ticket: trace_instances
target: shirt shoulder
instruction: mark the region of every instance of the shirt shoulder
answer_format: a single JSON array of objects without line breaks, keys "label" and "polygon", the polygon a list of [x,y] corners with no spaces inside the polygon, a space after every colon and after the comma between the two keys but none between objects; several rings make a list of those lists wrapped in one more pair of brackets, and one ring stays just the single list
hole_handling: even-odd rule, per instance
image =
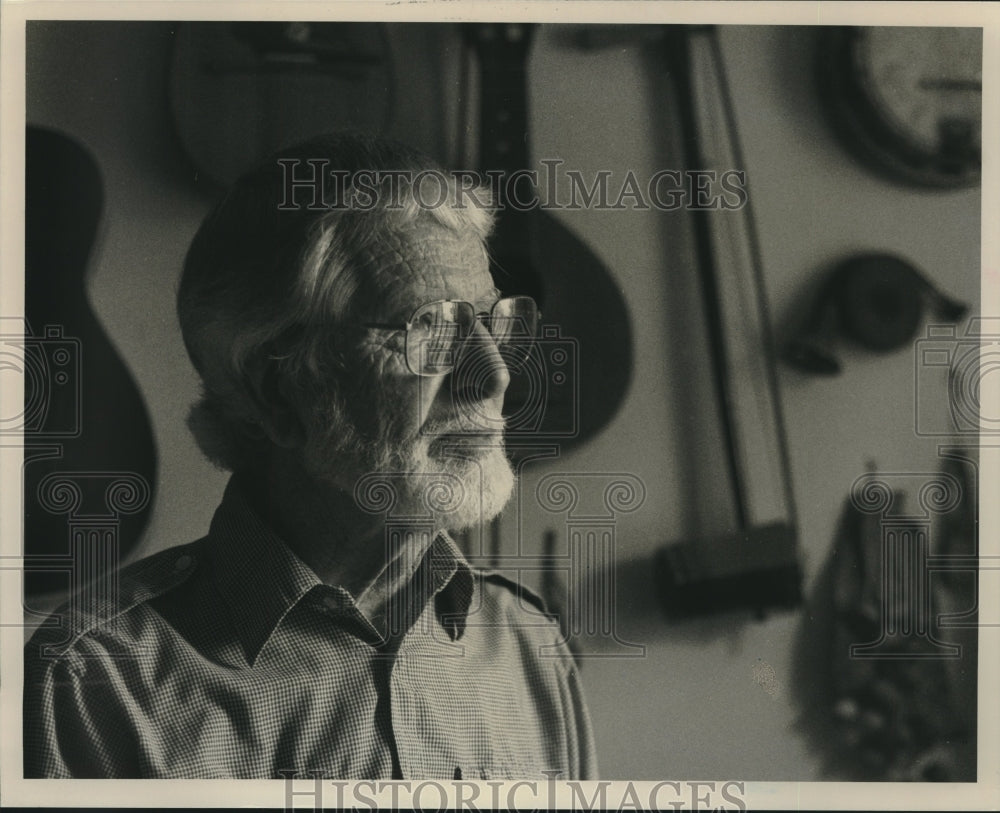
[{"label": "shirt shoulder", "polygon": [[522,583],[511,578],[498,571],[490,570],[478,570],[474,571],[480,576],[485,584],[489,584],[495,589],[491,590],[505,601],[514,601],[526,611],[536,610],[550,620],[557,622],[559,617],[550,610],[541,595]]},{"label": "shirt shoulder", "polygon": [[[484,570],[476,572],[481,579],[486,616],[480,630],[492,650],[499,653],[514,669],[527,693],[521,705],[532,709],[539,720],[550,755],[548,764],[561,766],[565,778],[593,780],[598,776],[597,761],[592,726],[587,708],[575,654],[557,613],[552,611],[541,596],[529,587],[499,572]],[[501,634],[490,634],[490,627],[503,629]]]},{"label": "shirt shoulder", "polygon": [[91,585],[75,594],[51,613],[31,637],[28,646],[41,653],[48,659],[69,655],[84,639],[98,631],[121,630],[121,625],[112,623],[134,612],[148,602],[187,582],[196,572],[203,557],[206,537],[190,543],[169,548],[139,560],[120,569],[114,580],[102,591]]},{"label": "shirt shoulder", "polygon": [[484,597],[480,610],[485,613],[482,620],[488,626],[504,628],[518,640],[526,657],[531,653],[548,652],[545,659],[557,663],[562,660],[566,666],[573,661],[567,646],[559,614],[551,609],[540,594],[526,585],[502,573],[491,570],[476,571],[481,580],[481,587]]}]

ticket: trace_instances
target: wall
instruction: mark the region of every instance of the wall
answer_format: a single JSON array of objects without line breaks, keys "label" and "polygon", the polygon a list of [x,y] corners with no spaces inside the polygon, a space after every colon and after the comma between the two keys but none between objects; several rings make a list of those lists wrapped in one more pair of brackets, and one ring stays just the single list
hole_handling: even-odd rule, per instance
[{"label": "wall", "polygon": [[[711,405],[703,325],[699,320],[687,229],[681,214],[579,211],[556,213],[597,253],[621,285],[633,316],[634,368],[627,399],[613,421],[589,445],[527,472],[522,487],[528,496],[540,477],[553,471],[634,473],[645,483],[647,498],[640,511],[620,517],[616,529],[621,564],[617,620],[620,639],[646,646],[642,658],[587,658],[582,666],[605,777],[707,777],[784,780],[821,779],[821,764],[798,720],[793,657],[804,613],[776,613],[761,621],[730,616],[668,625],[656,609],[653,578],[628,566],[645,562],[664,542],[730,528]],[[90,275],[90,296],[147,397],[161,458],[157,504],[139,555],[194,539],[205,531],[226,478],[203,461],[184,429],[184,416],[198,389],[175,324],[173,298],[184,250],[210,202],[190,184],[191,172],[171,131],[166,98],[171,26],[151,24],[43,24],[29,30],[28,121],[61,129],[88,144],[105,172],[106,202],[103,231]],[[896,251],[914,261],[950,294],[973,304],[979,299],[979,191],[925,193],[893,188],[858,167],[835,142],[822,121],[810,75],[812,30],[750,27],[723,29],[722,45],[732,83],[762,247],[770,309],[781,324],[807,283],[840,256],[867,248]],[[844,348],[842,377],[816,380],[781,368],[779,380],[786,418],[807,588],[810,592],[830,548],[848,488],[870,461],[894,471],[933,471],[938,467],[934,440],[916,440],[912,427],[914,387],[913,354],[906,350],[880,357]],[[640,177],[679,163],[667,81],[654,49],[632,45],[581,53],[545,28],[535,47],[531,90],[536,158],[556,156],[586,172],[633,169]],[[526,510],[522,542],[525,553],[538,553],[543,529],[564,533],[559,519]],[[762,662],[774,669],[777,690],[768,692],[753,677]],[[517,531],[510,516],[504,522],[504,552],[516,551]],[[944,391],[924,392],[926,408],[944,411]]]}]

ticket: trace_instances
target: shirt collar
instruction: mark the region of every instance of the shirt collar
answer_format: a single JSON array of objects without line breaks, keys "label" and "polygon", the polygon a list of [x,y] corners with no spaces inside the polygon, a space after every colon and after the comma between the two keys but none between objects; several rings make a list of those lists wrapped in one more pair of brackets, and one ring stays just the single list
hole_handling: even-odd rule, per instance
[{"label": "shirt collar", "polygon": [[[236,631],[243,645],[248,663],[252,666],[260,652],[287,613],[308,593],[322,583],[314,571],[297,556],[256,514],[234,475],[230,480],[211,523],[209,548],[217,585],[230,610]],[[463,635],[474,588],[474,579],[470,566],[450,536],[442,531],[433,540],[424,563],[431,565],[431,590],[427,600],[433,596],[439,620],[454,641]]]},{"label": "shirt collar", "polygon": [[213,560],[216,583],[229,608],[235,629],[243,644],[248,663],[252,665],[263,646],[289,610],[307,593],[322,583],[313,570],[307,565],[272,531],[260,520],[234,475],[230,480],[213,518],[209,534],[213,544],[209,546]]},{"label": "shirt collar", "polygon": [[429,553],[432,571],[435,575],[434,587],[435,609],[442,624],[453,641],[461,638],[465,630],[467,617],[473,596],[475,581],[469,564],[450,536],[442,531],[433,542]]}]

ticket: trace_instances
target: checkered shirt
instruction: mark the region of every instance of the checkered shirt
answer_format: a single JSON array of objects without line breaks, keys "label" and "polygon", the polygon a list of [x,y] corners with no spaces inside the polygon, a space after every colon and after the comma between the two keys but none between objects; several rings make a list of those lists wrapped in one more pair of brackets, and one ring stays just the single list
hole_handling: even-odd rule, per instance
[{"label": "checkered shirt", "polygon": [[345,590],[326,584],[260,521],[232,480],[204,539],[155,554],[120,571],[117,607],[99,607],[80,617],[63,606],[25,647],[24,768],[25,777],[130,778],[279,778],[297,773],[347,779],[507,779],[544,776],[543,771],[559,771],[562,778],[596,778],[596,764],[591,729],[576,668],[555,622],[545,614],[537,596],[499,575],[473,569],[446,534],[437,535],[415,572],[403,610],[389,616],[402,634],[382,639]]}]

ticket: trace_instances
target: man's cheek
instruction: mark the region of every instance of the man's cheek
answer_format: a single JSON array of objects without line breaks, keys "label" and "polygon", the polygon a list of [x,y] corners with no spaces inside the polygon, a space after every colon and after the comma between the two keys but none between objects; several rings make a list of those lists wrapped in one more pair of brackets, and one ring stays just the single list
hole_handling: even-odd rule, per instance
[{"label": "man's cheek", "polygon": [[404,350],[406,341],[393,339],[384,343],[366,343],[360,349],[361,377],[372,381],[376,381],[384,377],[399,377],[410,374],[408,367]]}]

